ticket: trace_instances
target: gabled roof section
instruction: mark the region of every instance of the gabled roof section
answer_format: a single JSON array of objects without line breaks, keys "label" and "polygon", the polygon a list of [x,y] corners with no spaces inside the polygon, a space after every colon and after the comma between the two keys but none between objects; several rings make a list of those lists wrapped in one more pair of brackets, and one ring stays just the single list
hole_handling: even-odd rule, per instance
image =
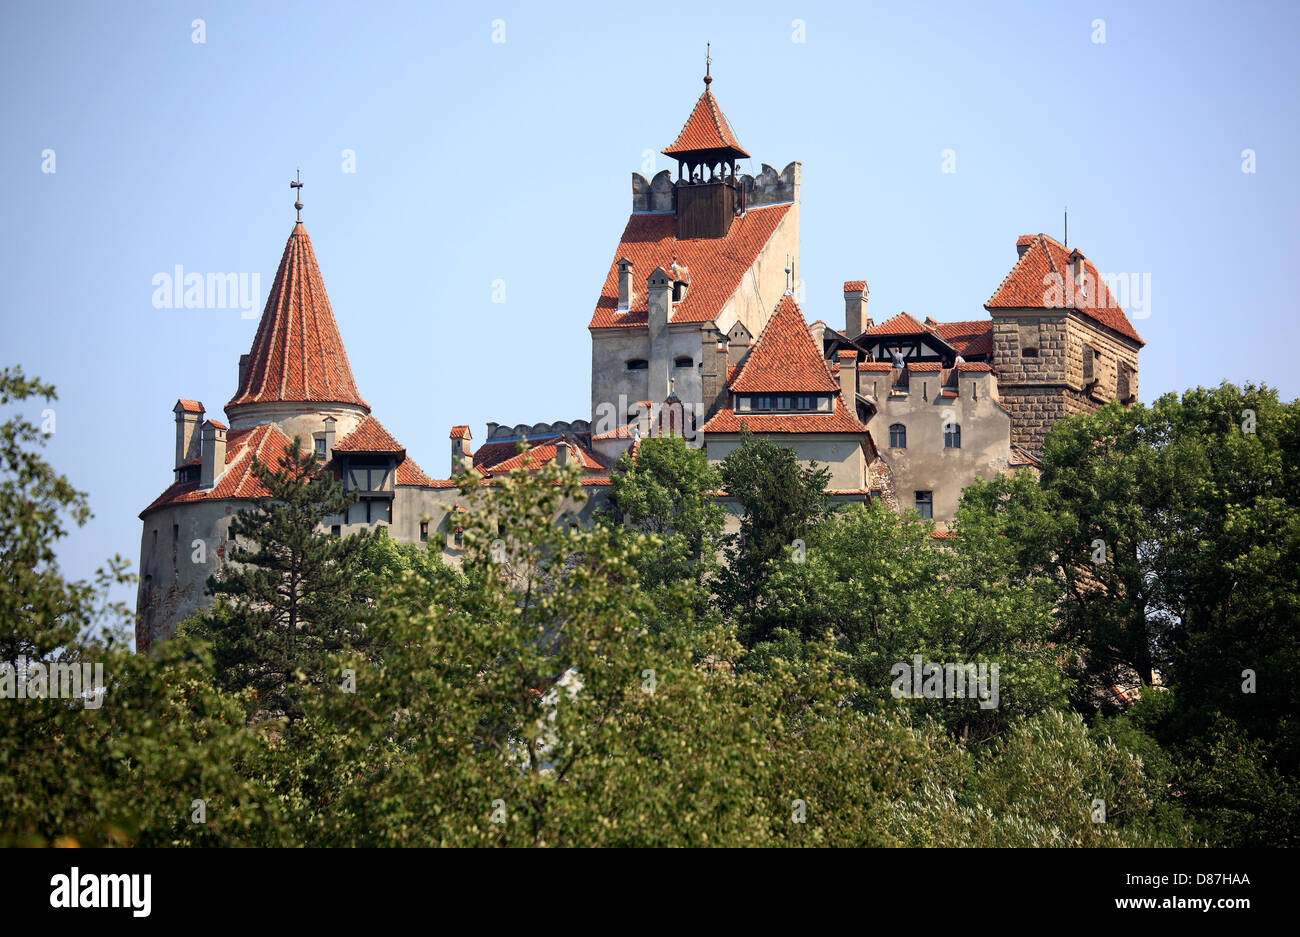
[{"label": "gabled roof section", "polygon": [[932,331],[905,311],[867,329],[863,334],[872,336],[881,335],[902,335],[925,334]]},{"label": "gabled roof section", "polygon": [[399,459],[405,457],[405,449],[382,425],[376,418],[368,415],[354,430],[334,445],[334,452],[379,453],[395,453]]},{"label": "gabled roof section", "polygon": [[1047,235],[1041,233],[1036,235],[1022,235],[1017,242],[1017,248],[1026,248],[1008,275],[985,305],[987,309],[1016,308],[1043,309],[1056,307],[1045,305],[1052,290],[1050,277],[1054,274],[1061,278],[1057,293],[1069,288],[1061,308],[1072,308],[1117,333],[1141,345],[1146,344],[1136,332],[1124,311],[1115,300],[1094,264],[1080,253],[1086,271],[1094,285],[1086,297],[1074,285],[1070,258],[1074,252]]},{"label": "gabled roof section", "polygon": [[239,389],[226,407],[280,401],[346,404],[370,409],[358,392],[324,286],[319,267],[304,225],[297,223],[289,237],[258,328]]},{"label": "gabled roof section", "polygon": [[795,393],[833,393],[838,391],[838,384],[830,375],[825,362],[792,295],[787,293],[781,298],[737,376],[730,384],[730,391],[740,393],[788,392]]},{"label": "gabled roof section", "polygon": [[[671,323],[715,321],[791,207],[789,203],[750,209],[733,220],[725,237],[678,240],[675,213],[639,213],[631,216],[617,246],[589,326],[593,329],[645,326],[647,320],[647,278],[657,267],[668,271],[674,260],[692,271],[691,284],[684,299],[673,305]],[[618,260],[624,257],[633,262],[633,299],[627,311],[618,309]]]},{"label": "gabled roof section", "polygon": [[715,154],[734,158],[747,158],[751,155],[742,148],[731,129],[727,120],[711,91],[706,89],[701,95],[676,140],[661,152],[682,160],[691,154]]}]

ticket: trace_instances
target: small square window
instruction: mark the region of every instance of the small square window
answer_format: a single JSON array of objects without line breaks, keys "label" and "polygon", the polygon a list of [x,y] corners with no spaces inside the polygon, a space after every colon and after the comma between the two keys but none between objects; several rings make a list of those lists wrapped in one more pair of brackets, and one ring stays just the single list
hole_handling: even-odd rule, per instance
[{"label": "small square window", "polygon": [[336,538],[341,536],[341,525],[333,525],[331,528],[331,536],[336,537]]},{"label": "small square window", "polygon": [[314,446],[315,456],[319,459],[324,459],[326,455],[326,440],[322,437],[317,437],[314,441]]},{"label": "small square window", "polygon": [[429,522],[425,521],[421,521],[419,530],[421,542],[426,542],[428,538]]}]

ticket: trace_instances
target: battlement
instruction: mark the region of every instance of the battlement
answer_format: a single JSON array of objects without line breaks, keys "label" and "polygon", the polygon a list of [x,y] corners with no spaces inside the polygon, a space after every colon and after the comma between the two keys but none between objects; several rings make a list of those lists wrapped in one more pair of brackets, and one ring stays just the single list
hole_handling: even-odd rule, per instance
[{"label": "battlement", "polygon": [[[790,162],[780,173],[765,162],[757,175],[740,174],[737,178],[737,190],[745,209],[797,201],[801,177],[801,162]],[[632,173],[633,213],[676,211],[676,192],[678,187],[689,188],[695,184],[688,182],[674,182],[671,171],[666,169],[649,179],[637,172]]]}]

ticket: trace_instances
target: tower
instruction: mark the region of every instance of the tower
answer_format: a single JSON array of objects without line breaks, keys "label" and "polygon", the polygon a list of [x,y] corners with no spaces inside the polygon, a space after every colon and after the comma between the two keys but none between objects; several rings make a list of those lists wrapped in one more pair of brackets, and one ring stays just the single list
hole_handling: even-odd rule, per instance
[{"label": "tower", "polygon": [[1077,249],[1070,249],[1047,235],[1024,235],[1017,240],[1018,261],[985,306],[993,319],[992,363],[997,372],[1001,404],[1012,416],[1012,443],[1037,454],[1048,431],[1058,421],[1074,414],[1093,412],[1112,399],[1127,403],[1137,398],[1137,358],[1144,344],[1094,265]]}]

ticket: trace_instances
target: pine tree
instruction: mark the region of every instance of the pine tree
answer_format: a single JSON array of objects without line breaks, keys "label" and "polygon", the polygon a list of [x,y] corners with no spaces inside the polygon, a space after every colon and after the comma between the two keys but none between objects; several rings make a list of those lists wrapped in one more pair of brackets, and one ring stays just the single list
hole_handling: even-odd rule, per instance
[{"label": "pine tree", "polygon": [[325,517],[344,513],[351,502],[340,483],[294,440],[273,470],[258,462],[253,468],[270,495],[234,517],[231,524],[235,539],[218,574],[208,578],[208,590],[219,598],[215,608],[190,625],[190,632],[210,643],[218,682],[227,689],[254,689],[256,703],[250,716],[280,714],[292,721],[302,716],[297,697],[304,689],[332,682],[328,661],[332,654],[366,647],[365,621],[370,613],[371,579],[365,572],[366,533],[338,539],[319,529]]}]

